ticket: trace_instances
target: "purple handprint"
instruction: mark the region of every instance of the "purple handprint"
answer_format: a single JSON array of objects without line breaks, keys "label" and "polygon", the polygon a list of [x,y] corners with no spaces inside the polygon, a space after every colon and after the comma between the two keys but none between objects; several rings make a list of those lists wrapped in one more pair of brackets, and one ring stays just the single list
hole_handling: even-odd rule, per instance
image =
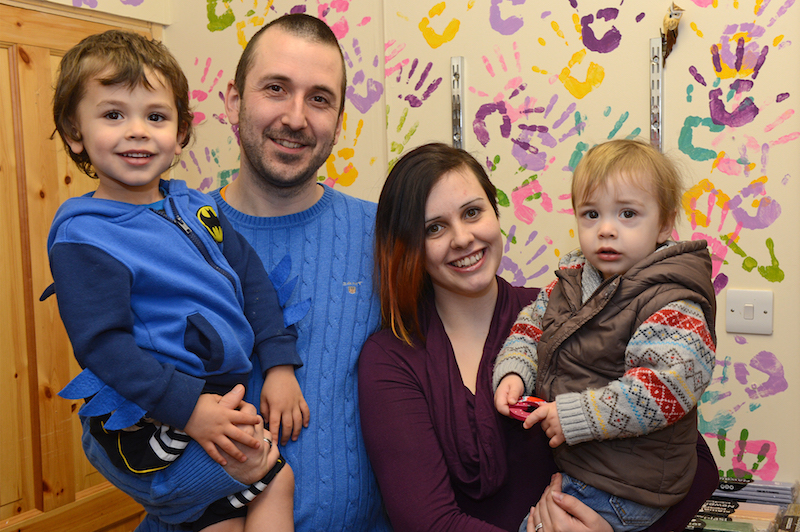
[{"label": "purple handprint", "polygon": [[[384,90],[383,84],[371,78],[367,78],[363,68],[353,74],[352,81],[346,90],[346,96],[357,110],[363,114],[367,112],[374,104],[380,100]],[[358,39],[352,39],[353,53],[358,63],[362,62],[361,50]],[[345,60],[349,69],[353,70],[354,64],[348,53],[344,52]],[[356,87],[362,84],[366,87],[366,95],[361,95],[356,92]],[[376,69],[379,64],[379,59],[376,54],[371,65]]]},{"label": "purple handprint", "polygon": [[[433,80],[422,93],[420,97],[415,94],[409,94],[404,97],[401,93],[397,98],[407,101],[412,108],[420,107],[424,101],[428,99],[434,91],[438,88],[442,81],[441,77]],[[421,73],[419,79],[414,87],[414,91],[418,91],[422,88],[426,81],[433,65],[430,61]],[[406,84],[409,84],[419,64],[419,59],[414,59],[407,77]],[[402,74],[402,67],[397,77],[397,81],[400,81]]]},{"label": "purple handprint", "polygon": [[[584,46],[589,50],[600,53],[608,53],[614,50],[619,46],[621,39],[621,32],[613,25],[601,38],[597,38],[591,26],[595,19],[593,15],[589,14],[581,18],[582,36]],[[597,19],[602,19],[606,21],[611,21],[616,19],[620,11],[615,8],[600,9],[597,13]]]}]

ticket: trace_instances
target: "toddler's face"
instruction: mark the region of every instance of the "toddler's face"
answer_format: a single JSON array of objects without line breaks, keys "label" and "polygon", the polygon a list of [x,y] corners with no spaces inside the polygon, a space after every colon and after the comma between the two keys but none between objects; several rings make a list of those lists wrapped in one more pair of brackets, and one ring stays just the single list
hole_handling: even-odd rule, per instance
[{"label": "toddler's face", "polygon": [[658,245],[666,241],[672,230],[672,224],[662,225],[657,201],[651,178],[647,176],[631,179],[614,176],[576,205],[576,214],[580,247],[587,260],[600,271],[605,280],[615,274],[623,274],[654,251]]},{"label": "toddler's face", "polygon": [[85,150],[100,181],[95,197],[138,204],[152,203],[160,199],[158,184],[160,175],[169,168],[175,158],[181,151],[178,132],[178,115],[172,90],[153,72],[148,72],[147,78],[153,89],[138,85],[132,88],[122,85],[102,85],[98,79],[104,76],[93,79],[87,84],[84,96],[78,106],[76,116],[81,138],[69,141],[70,148],[77,154]]}]

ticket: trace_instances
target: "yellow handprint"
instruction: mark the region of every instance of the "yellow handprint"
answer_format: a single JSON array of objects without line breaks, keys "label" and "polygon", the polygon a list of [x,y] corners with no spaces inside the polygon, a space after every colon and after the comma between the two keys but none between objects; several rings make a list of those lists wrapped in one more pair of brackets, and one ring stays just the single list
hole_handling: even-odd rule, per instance
[{"label": "yellow handprint", "polygon": [[[334,163],[337,157],[345,161],[349,161],[354,155],[356,146],[364,124],[363,119],[359,119],[352,145],[352,148],[348,147],[342,148],[329,156],[326,162],[327,179],[325,180],[325,184],[332,187],[336,184],[346,187],[352,185],[359,174],[357,169],[352,162],[348,162],[340,174]],[[347,112],[343,116],[342,131],[343,139],[347,139]]]}]

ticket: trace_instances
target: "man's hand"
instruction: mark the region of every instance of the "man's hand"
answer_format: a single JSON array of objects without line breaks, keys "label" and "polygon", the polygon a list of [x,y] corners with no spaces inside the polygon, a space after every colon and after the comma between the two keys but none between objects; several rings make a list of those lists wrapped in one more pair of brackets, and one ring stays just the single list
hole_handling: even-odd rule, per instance
[{"label": "man's hand", "polygon": [[277,443],[282,424],[282,436],[279,444],[284,445],[288,442],[290,436],[293,441],[297,440],[302,428],[307,428],[310,420],[310,412],[294,373],[294,367],[290,365],[278,365],[267,370],[261,393],[261,414],[267,420],[273,442]]},{"label": "man's hand", "polygon": [[263,424],[263,420],[254,411],[236,410],[241,406],[245,391],[244,385],[237,385],[233,390],[221,398],[212,394],[202,394],[199,398],[184,430],[192,438],[200,444],[210,457],[224,467],[228,461],[220,454],[219,449],[223,450],[231,457],[242,462],[248,458],[233,442],[239,442],[254,449],[258,449],[262,442],[236,425],[254,426]]},{"label": "man's hand", "polygon": [[529,429],[536,423],[541,421],[543,431],[550,439],[549,444],[551,448],[555,448],[564,443],[565,439],[558,415],[555,402],[546,402],[539,405],[525,420],[523,424],[524,428]]},{"label": "man's hand", "polygon": [[500,382],[496,391],[494,399],[497,411],[502,414],[510,417],[510,411],[509,406],[516,404],[523,395],[525,391],[522,379],[518,374],[508,374]]},{"label": "man's hand", "polygon": [[[243,425],[239,428],[264,444],[255,449],[234,441],[235,446],[245,455],[247,461],[230,460],[224,469],[234,479],[243,484],[250,485],[262,479],[277,461],[279,454],[278,446],[264,441],[265,437],[271,440],[269,432],[263,427],[263,422],[253,425]],[[255,406],[243,402],[240,408],[243,412],[254,415],[256,411]],[[229,455],[222,450],[222,455],[228,459]]]}]

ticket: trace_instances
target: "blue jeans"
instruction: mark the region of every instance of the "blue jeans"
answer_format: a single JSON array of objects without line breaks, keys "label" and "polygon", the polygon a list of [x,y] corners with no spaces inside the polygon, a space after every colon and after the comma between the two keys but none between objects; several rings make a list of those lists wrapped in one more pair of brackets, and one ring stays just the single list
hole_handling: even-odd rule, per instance
[{"label": "blue jeans", "polygon": [[[562,473],[562,492],[573,496],[594,510],[609,523],[615,532],[633,532],[645,529],[655,522],[666,512],[667,508],[656,508],[647,506],[615,496],[586,484],[568,475]],[[526,532],[528,517],[526,516],[519,529],[520,532]]]}]

